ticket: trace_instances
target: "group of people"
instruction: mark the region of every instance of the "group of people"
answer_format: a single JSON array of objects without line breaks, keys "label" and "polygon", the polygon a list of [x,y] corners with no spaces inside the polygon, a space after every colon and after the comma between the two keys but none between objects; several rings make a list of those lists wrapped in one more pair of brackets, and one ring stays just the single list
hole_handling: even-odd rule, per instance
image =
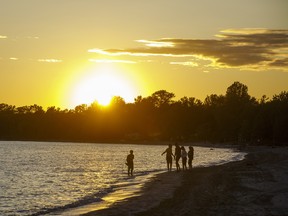
[{"label": "group of people", "polygon": [[191,146],[189,146],[189,149],[188,154],[184,146],[180,147],[178,143],[176,143],[175,146],[175,152],[173,155],[172,144],[169,144],[168,147],[161,155],[166,154],[166,158],[167,166],[168,171],[172,171],[172,164],[173,158],[175,159],[176,163],[176,168],[177,172],[182,170],[181,169],[179,162],[180,158],[182,158],[182,167],[183,171],[186,170],[187,170],[187,156],[188,158],[188,162],[189,170],[193,169],[192,168],[192,163],[194,156],[194,148]]},{"label": "group of people", "polygon": [[[172,144],[169,144],[167,149],[162,153],[162,155],[166,154],[166,158],[167,166],[168,171],[172,171],[172,166],[173,158],[175,159],[176,163],[176,168],[177,172],[182,170],[181,169],[179,162],[180,158],[182,158],[182,167],[183,171],[186,170],[187,170],[187,159],[188,157],[188,162],[189,170],[193,169],[192,168],[192,161],[194,157],[194,148],[191,146],[189,146],[189,150],[188,153],[183,145],[181,148],[177,142],[175,145],[175,153],[173,154]],[[134,165],[134,157],[133,150],[130,150],[130,154],[128,154],[126,160],[126,164],[128,168],[128,176],[132,176],[133,175]]]}]

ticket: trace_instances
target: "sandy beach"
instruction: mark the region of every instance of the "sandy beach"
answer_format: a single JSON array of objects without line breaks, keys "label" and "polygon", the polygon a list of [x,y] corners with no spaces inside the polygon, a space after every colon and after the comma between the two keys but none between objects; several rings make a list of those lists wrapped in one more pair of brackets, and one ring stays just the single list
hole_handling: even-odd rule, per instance
[{"label": "sandy beach", "polygon": [[204,215],[260,215],[288,215],[288,148],[284,147],[248,147],[244,150],[248,153],[244,160],[213,167],[194,168],[192,171],[182,172],[178,173],[174,171],[160,174],[156,176],[150,182],[146,183],[138,195],[121,201],[112,205],[108,208],[96,211],[92,211],[83,215],[90,216],[135,215],[140,216],[169,215],[173,216]]}]

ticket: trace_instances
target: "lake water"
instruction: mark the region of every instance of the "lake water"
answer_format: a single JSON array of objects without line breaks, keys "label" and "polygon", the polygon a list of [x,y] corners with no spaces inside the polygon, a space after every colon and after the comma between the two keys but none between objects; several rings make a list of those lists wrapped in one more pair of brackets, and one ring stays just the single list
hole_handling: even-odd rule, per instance
[{"label": "lake water", "polygon": [[[75,207],[80,207],[92,203],[101,203],[104,197],[118,190],[125,188],[126,191],[137,188],[146,181],[153,175],[157,173],[167,171],[165,156],[160,154],[166,149],[166,146],[160,145],[105,144],[79,143],[45,142],[0,141],[0,215],[43,215],[48,214],[52,215],[60,210],[68,210]],[[209,166],[221,164],[231,161],[240,160],[244,158],[244,153],[238,152],[231,149],[219,148],[214,149],[199,147],[194,147],[194,155],[193,166]],[[125,162],[126,157],[130,149],[134,150],[135,159],[134,160],[135,174],[133,178],[128,177]]]}]

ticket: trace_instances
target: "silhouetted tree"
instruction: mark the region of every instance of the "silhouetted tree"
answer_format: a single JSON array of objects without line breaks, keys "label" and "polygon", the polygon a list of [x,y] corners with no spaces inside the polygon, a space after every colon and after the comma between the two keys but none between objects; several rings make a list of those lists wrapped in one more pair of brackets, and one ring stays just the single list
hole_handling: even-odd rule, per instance
[{"label": "silhouetted tree", "polygon": [[273,114],[272,112],[273,130],[273,144],[278,145],[287,145],[288,143],[288,93],[287,91],[283,91],[278,95],[274,95],[272,100],[271,103]]},{"label": "silhouetted tree", "polygon": [[151,97],[152,100],[155,106],[155,107],[159,107],[171,105],[170,104],[174,101],[172,100],[175,96],[175,94],[170,92],[168,92],[165,90],[161,90],[154,92]]}]

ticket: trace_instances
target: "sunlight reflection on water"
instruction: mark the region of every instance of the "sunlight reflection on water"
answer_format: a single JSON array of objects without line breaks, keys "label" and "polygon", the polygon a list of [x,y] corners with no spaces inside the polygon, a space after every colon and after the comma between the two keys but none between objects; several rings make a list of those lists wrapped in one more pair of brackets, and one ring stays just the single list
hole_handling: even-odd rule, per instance
[{"label": "sunlight reflection on water", "polygon": [[[24,215],[36,213],[40,211],[45,212],[79,206],[99,201],[106,195],[116,190],[125,186],[125,184],[135,187],[149,174],[161,171],[166,171],[166,165],[165,156],[161,157],[161,153],[166,149],[166,146],[156,145],[109,144],[73,143],[49,142],[12,142],[0,141],[0,213],[4,215]],[[216,148],[212,150],[208,148],[194,147],[195,153],[193,164],[195,166],[210,166],[229,161],[242,159],[243,154],[227,149]],[[137,177],[137,181],[129,181],[126,172],[125,160],[130,149],[134,149],[135,159],[135,174]],[[126,189],[121,196],[130,192]]]}]

